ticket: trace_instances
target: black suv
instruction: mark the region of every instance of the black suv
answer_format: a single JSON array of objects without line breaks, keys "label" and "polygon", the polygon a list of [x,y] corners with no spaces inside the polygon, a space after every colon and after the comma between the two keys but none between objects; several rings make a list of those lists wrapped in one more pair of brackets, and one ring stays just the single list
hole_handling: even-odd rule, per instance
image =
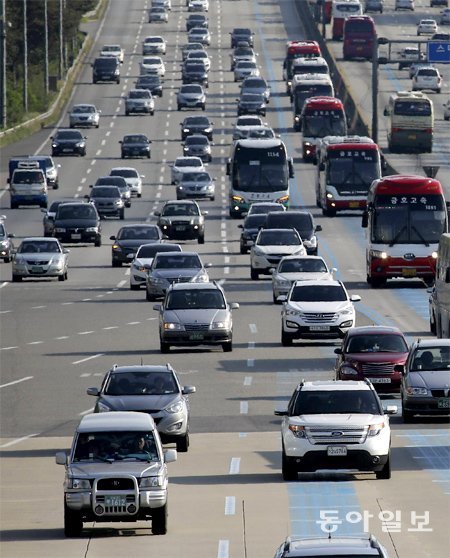
[{"label": "black suv", "polygon": [[86,136],[83,136],[79,130],[63,129],[56,131],[55,135],[51,136],[52,144],[51,142],[52,156],[74,154],[72,155],[86,156]]},{"label": "black suv", "polygon": [[299,210],[291,210],[284,212],[268,212],[264,226],[266,228],[295,228],[301,237],[304,245],[307,251],[308,255],[317,255],[318,251],[318,240],[315,233],[321,231],[322,229],[321,225],[315,225],[314,222],[313,216],[309,211]]},{"label": "black suv", "polygon": [[123,140],[119,141],[121,145],[121,158],[130,157],[144,157],[151,158],[151,150],[150,146],[151,142],[146,135],[142,134],[128,134],[123,137]]},{"label": "black suv", "polygon": [[187,61],[183,64],[182,71],[182,83],[185,84],[197,83],[206,87],[207,88],[209,87],[208,72],[204,64],[200,62]]},{"label": "black suv", "polygon": [[100,57],[95,59],[91,66],[93,70],[92,81],[95,84],[100,81],[105,82],[116,82],[118,85],[120,82],[120,63],[117,57]]},{"label": "black suv", "polygon": [[78,201],[78,202],[59,203],[54,220],[53,236],[61,242],[76,243],[93,243],[97,247],[101,247],[101,226],[99,214],[93,204]]},{"label": "black suv", "polygon": [[124,202],[120,191],[117,186],[93,186],[90,195],[85,197],[95,205],[98,212],[101,217],[111,216],[119,217],[122,221],[124,218]]},{"label": "black suv", "polygon": [[211,141],[213,141],[213,127],[214,123],[206,116],[188,116],[181,123],[181,140],[183,141],[190,135],[196,134],[200,134],[204,135]]},{"label": "black suv", "polygon": [[112,248],[112,267],[119,267],[123,264],[130,264],[132,258],[136,253],[141,245],[149,243],[155,243],[160,242],[163,238],[162,232],[158,226],[154,224],[131,224],[121,227],[117,234],[109,237],[113,241]]},{"label": "black suv", "polygon": [[232,32],[230,33],[231,37],[231,48],[235,48],[235,47],[239,46],[239,43],[244,43],[244,42],[248,44],[248,46],[253,47],[254,43],[253,39],[254,33],[248,28],[234,28]]},{"label": "black suv", "polygon": [[190,14],[186,20],[186,31],[188,32],[193,28],[208,28],[208,20],[206,16],[202,14]]}]

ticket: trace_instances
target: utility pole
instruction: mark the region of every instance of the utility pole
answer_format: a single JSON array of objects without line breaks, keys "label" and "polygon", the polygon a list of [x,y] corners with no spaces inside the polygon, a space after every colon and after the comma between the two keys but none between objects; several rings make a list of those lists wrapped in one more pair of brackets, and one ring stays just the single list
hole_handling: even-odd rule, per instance
[{"label": "utility pole", "polygon": [[372,59],[372,127],[372,138],[375,143],[378,143],[378,87],[378,39],[379,38],[375,37],[373,42]]},{"label": "utility pole", "polygon": [[28,56],[27,33],[27,0],[23,0],[23,14],[24,36],[24,72],[23,95],[23,100],[24,114],[28,113]]},{"label": "utility pole", "polygon": [[63,0],[59,0],[59,49],[60,53],[59,68],[59,79],[63,79],[64,69],[64,64],[63,31]]},{"label": "utility pole", "polygon": [[1,4],[0,38],[0,48],[1,52],[0,61],[1,65],[0,80],[0,128],[5,129],[7,124],[6,88],[6,29],[7,25],[6,18],[6,0],[0,0]]},{"label": "utility pole", "polygon": [[45,91],[48,96],[49,90],[49,64],[48,41],[48,12],[47,8],[48,8],[47,4],[48,0],[44,0],[44,48],[45,54],[44,69]]}]

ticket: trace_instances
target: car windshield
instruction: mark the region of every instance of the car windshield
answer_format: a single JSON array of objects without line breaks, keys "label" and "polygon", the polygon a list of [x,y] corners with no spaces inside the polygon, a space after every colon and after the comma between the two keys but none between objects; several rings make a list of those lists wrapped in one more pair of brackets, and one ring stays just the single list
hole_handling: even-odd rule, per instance
[{"label": "car windshield", "polygon": [[117,236],[117,240],[121,240],[142,239],[155,240],[159,239],[158,229],[155,225],[150,227],[125,227],[120,230]]},{"label": "car windshield", "polygon": [[344,350],[349,353],[359,353],[398,352],[407,352],[408,348],[406,343],[400,335],[384,334],[369,334],[367,335],[355,335],[349,337],[346,348]]},{"label": "car windshield", "polygon": [[153,395],[172,394],[178,392],[178,387],[175,381],[172,373],[162,373],[158,371],[138,372],[128,371],[130,372],[111,373],[103,390],[106,395],[112,395],[117,396],[130,395],[134,396],[139,395]]},{"label": "car windshield", "polygon": [[443,345],[441,346],[437,346],[427,347],[422,349],[418,348],[411,359],[410,371],[420,371],[433,370],[448,371],[450,368],[450,345]]},{"label": "car windshield", "polygon": [[145,136],[141,135],[132,135],[128,136],[124,136],[123,143],[148,143],[148,139]]},{"label": "car windshield", "polygon": [[186,159],[177,159],[175,162],[175,166],[178,167],[199,167],[203,166],[201,159],[197,158],[188,158]]},{"label": "car windshield", "polygon": [[242,93],[240,100],[244,103],[262,103],[264,100],[262,94],[252,93],[244,93],[243,95]]},{"label": "car windshield", "polygon": [[203,117],[199,116],[200,117],[190,117],[186,119],[185,120],[183,125],[186,126],[193,126],[191,125],[198,126],[209,126],[209,121],[207,117]]},{"label": "car windshield", "polygon": [[80,141],[82,138],[81,133],[77,131],[61,131],[56,133],[56,139],[61,140],[75,140]]},{"label": "car windshield", "polygon": [[361,414],[373,414],[377,415],[381,414],[381,410],[375,395],[370,390],[358,391],[349,390],[317,391],[311,391],[301,391],[298,395],[293,412],[294,416],[314,414]]},{"label": "car windshield", "polygon": [[201,269],[202,267],[199,256],[195,255],[188,255],[180,253],[180,256],[168,255],[159,255],[155,258],[156,262],[153,268],[160,269],[173,269],[177,270],[182,269]]},{"label": "car windshield", "polygon": [[134,169],[114,169],[110,171],[110,176],[117,176],[125,178],[138,178],[139,176],[138,172]]},{"label": "car windshield", "polygon": [[243,60],[244,61],[240,61],[236,64],[236,68],[239,69],[255,68],[256,67],[256,63],[251,61],[247,61]]},{"label": "car windshield", "polygon": [[130,91],[128,96],[129,96],[130,99],[149,98],[150,96],[150,92],[147,90],[132,90],[134,91]]},{"label": "car windshield", "polygon": [[239,117],[236,123],[236,126],[258,126],[262,125],[262,121],[259,117],[251,116],[246,116],[244,117]]},{"label": "car windshield", "polygon": [[226,309],[226,304],[223,295],[219,290],[205,289],[193,289],[191,290],[176,290],[169,293],[165,308],[170,310],[193,309]]},{"label": "car windshield", "polygon": [[265,214],[257,214],[253,215],[249,215],[247,218],[246,216],[243,226],[244,229],[252,229],[250,228],[256,229],[260,228],[264,223],[266,219],[266,218]]},{"label": "car windshield", "polygon": [[124,431],[120,431],[85,433],[80,433],[77,439],[73,457],[74,462],[86,461],[91,462],[135,461],[159,461],[158,452],[156,443],[153,432],[146,432]]},{"label": "car windshield", "polygon": [[186,138],[185,144],[188,145],[208,145],[209,142],[207,137],[205,136],[188,136],[190,137]]},{"label": "car windshield", "polygon": [[72,219],[96,219],[96,212],[94,208],[89,204],[78,204],[80,205],[68,206],[62,206],[58,207],[56,218],[57,221],[61,220]]},{"label": "car windshield", "polygon": [[72,113],[95,113],[95,107],[91,106],[76,106],[72,108]]},{"label": "car windshield", "polygon": [[301,245],[302,243],[300,238],[294,231],[290,230],[279,230],[275,231],[262,231],[258,238],[257,245],[262,246],[272,246],[295,245]]},{"label": "car windshield", "polygon": [[117,187],[96,187],[92,189],[91,196],[93,198],[117,198],[121,197],[119,188]]},{"label": "car windshield", "polygon": [[199,94],[203,91],[202,90],[200,86],[192,85],[182,86],[181,91],[183,93],[192,93]]},{"label": "car windshield", "polygon": [[161,59],[159,58],[144,58],[143,63],[143,64],[150,65],[157,65],[162,63]]},{"label": "car windshield", "polygon": [[168,204],[163,208],[162,216],[173,216],[192,215],[192,216],[196,215],[200,215],[199,211],[195,205],[191,204]]},{"label": "car windshield", "polygon": [[159,43],[163,43],[164,41],[162,38],[158,37],[150,37],[145,40],[145,44],[152,44]]},{"label": "car windshield", "polygon": [[13,177],[13,182],[16,184],[25,184],[42,183],[45,181],[43,172],[39,170],[37,171],[26,170],[20,171],[22,170],[15,170]]},{"label": "car windshield", "polygon": [[343,302],[348,300],[346,293],[341,285],[327,285],[322,285],[295,286],[291,292],[290,300],[294,302],[315,302],[319,301],[324,302]]},{"label": "car windshield", "polygon": [[281,260],[278,270],[279,273],[300,273],[304,272],[319,273],[327,273],[328,271],[327,267],[324,261],[319,259],[307,258],[300,258],[294,259]]},{"label": "car windshield", "polygon": [[250,47],[238,47],[234,49],[233,54],[235,56],[253,56],[254,54],[254,52],[252,48]]},{"label": "car windshield", "polygon": [[58,242],[49,240],[50,241],[41,240],[35,239],[37,240],[24,241],[20,246],[18,252],[21,253],[60,253],[61,251],[60,247]]},{"label": "car windshield", "polygon": [[106,177],[99,177],[96,181],[95,186],[104,185],[112,185],[116,186],[120,188],[126,184],[124,178],[119,176],[108,176]]}]

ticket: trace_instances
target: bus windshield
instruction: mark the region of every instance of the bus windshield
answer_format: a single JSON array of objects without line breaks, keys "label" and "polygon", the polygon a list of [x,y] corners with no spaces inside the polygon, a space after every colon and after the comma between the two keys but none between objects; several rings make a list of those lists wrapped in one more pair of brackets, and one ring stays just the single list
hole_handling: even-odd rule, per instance
[{"label": "bus windshield", "polygon": [[302,121],[303,131],[303,135],[313,137],[322,138],[328,135],[344,136],[346,133],[346,124],[344,115],[342,111],[330,110],[318,110],[311,113],[305,114]]},{"label": "bus windshield", "polygon": [[238,146],[235,151],[232,168],[232,187],[237,190],[244,192],[260,192],[264,193],[275,192],[288,189],[289,174],[286,154],[284,145],[272,147],[250,148]]},{"label": "bus windshield", "polygon": [[333,185],[341,195],[359,193],[366,195],[374,179],[380,178],[380,168],[378,152],[374,150],[367,151],[349,150],[341,150],[337,151],[330,151],[328,154],[327,177],[327,184]]},{"label": "bus windshield", "polygon": [[438,243],[440,238],[446,227],[446,211],[444,199],[439,195],[381,195],[376,198],[372,223],[372,242],[392,245],[399,244],[425,244]]}]

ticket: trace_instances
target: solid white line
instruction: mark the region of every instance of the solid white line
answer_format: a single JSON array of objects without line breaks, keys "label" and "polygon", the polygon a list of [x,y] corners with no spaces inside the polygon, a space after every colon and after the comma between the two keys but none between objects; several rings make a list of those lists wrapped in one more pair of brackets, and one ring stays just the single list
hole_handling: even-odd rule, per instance
[{"label": "solid white line", "polygon": [[33,379],[33,376],[28,376],[30,377],[25,377],[18,380],[13,381],[2,385],[0,385],[0,388],[8,387],[8,386],[20,383],[28,380]]},{"label": "solid white line", "polygon": [[0,446],[0,448],[4,448],[9,447],[13,445],[15,445],[23,441],[25,441],[33,437],[39,436],[41,434],[39,433],[35,433],[19,438],[15,439]]},{"label": "solid white line", "polygon": [[239,473],[240,463],[240,458],[234,457],[233,456],[230,463],[229,474],[237,474]]},{"label": "solid white line", "polygon": [[91,413],[94,411],[94,408],[89,408],[91,409],[88,409],[84,411],[79,413],[79,416],[83,416]]},{"label": "solid white line", "polygon": [[227,496],[225,499],[225,515],[235,515],[235,497],[233,496]]},{"label": "solid white line", "polygon": [[76,361],[72,362],[74,365],[82,363],[99,357],[102,356],[104,356],[104,353],[98,353],[100,354],[93,355],[89,357]]}]

